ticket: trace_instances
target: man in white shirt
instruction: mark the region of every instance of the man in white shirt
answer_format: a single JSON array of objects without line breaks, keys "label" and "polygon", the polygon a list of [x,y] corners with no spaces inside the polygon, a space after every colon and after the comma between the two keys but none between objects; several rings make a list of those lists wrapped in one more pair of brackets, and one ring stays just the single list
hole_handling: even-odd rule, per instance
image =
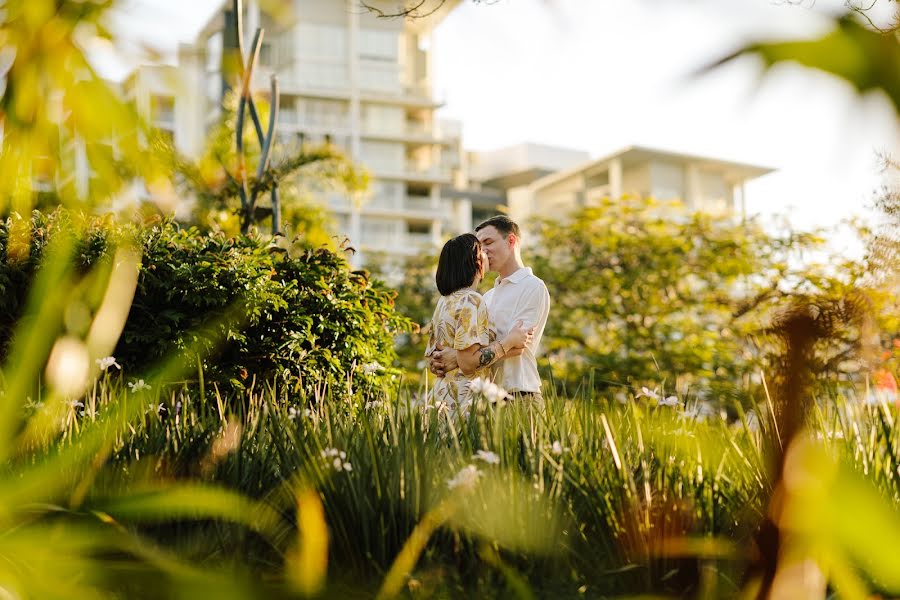
[{"label": "man in white shirt", "polygon": [[[475,232],[489,261],[489,270],[498,272],[498,277],[493,288],[484,294],[484,298],[492,328],[496,330],[497,338],[502,338],[520,320],[526,328],[534,327],[533,340],[522,352],[511,351],[497,365],[495,375],[497,382],[513,396],[530,399],[542,404],[541,381],[538,374],[536,357],[549,313],[550,301],[549,294],[543,281],[534,275],[531,269],[522,263],[520,248],[520,229],[517,224],[506,216],[496,216],[476,226]],[[429,359],[431,371],[440,377],[457,367],[456,352],[452,349],[441,349],[434,352]]]}]

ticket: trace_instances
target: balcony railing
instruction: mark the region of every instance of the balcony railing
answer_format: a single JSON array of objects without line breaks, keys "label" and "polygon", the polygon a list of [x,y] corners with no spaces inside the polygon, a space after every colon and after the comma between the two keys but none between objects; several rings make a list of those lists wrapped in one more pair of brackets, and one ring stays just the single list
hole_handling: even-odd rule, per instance
[{"label": "balcony railing", "polygon": [[399,252],[404,253],[414,253],[416,250],[434,245],[430,233],[403,233],[395,235],[377,234],[363,235],[361,241],[362,245],[372,249]]},{"label": "balcony railing", "polygon": [[404,205],[408,210],[423,211],[429,211],[434,210],[431,203],[432,201],[430,197],[424,196],[408,196],[405,200]]}]

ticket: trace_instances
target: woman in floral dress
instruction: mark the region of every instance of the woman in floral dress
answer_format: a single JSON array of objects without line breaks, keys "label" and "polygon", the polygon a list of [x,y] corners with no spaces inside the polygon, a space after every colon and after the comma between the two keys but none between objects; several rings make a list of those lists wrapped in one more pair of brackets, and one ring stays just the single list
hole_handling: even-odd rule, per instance
[{"label": "woman in floral dress", "polygon": [[471,399],[469,384],[476,378],[490,379],[490,366],[511,352],[523,348],[533,334],[522,327],[521,321],[501,340],[495,340],[489,325],[488,312],[481,295],[474,289],[482,280],[486,269],[487,261],[477,237],[472,234],[463,234],[448,241],[441,251],[436,274],[436,284],[441,295],[432,318],[430,337],[426,352],[427,357],[438,347],[455,349],[458,353],[459,368],[436,380],[431,395],[432,402],[443,402],[452,407],[468,404]]}]

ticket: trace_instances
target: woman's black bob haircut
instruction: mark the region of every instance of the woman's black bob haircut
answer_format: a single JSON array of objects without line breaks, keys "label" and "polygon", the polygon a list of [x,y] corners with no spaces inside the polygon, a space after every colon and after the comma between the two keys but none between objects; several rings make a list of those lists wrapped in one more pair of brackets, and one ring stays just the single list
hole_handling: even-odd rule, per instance
[{"label": "woman's black bob haircut", "polygon": [[470,233],[466,233],[449,240],[443,247],[439,258],[435,280],[439,291],[442,296],[446,296],[472,285],[477,275],[481,273],[482,265],[481,245],[476,236]]}]

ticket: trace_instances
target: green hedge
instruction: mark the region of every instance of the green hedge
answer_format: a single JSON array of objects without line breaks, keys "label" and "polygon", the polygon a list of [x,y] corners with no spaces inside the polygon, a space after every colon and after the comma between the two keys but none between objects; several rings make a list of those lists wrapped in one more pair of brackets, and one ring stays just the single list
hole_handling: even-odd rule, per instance
[{"label": "green hedge", "polygon": [[66,211],[58,210],[48,215],[36,212],[32,216],[30,246],[26,251],[10,232],[15,219],[7,219],[0,227],[0,308],[0,346],[5,354],[16,320],[22,315],[27,291],[54,231],[77,229],[76,272],[85,273],[111,255],[122,235],[138,240],[144,255],[135,297],[115,355],[126,372],[137,374],[175,353],[182,353],[194,374],[198,355],[203,357],[205,379],[237,387],[247,386],[255,379],[278,377],[309,390],[323,383],[345,389],[349,378],[356,388],[381,386],[390,370],[363,367],[375,363],[390,368],[395,358],[393,336],[409,329],[409,321],[394,311],[393,293],[363,271],[352,271],[344,257],[330,250],[305,247],[298,241],[273,244],[254,236],[225,237],[179,226],[169,219],[143,225],[117,225],[109,218],[76,219]]}]

